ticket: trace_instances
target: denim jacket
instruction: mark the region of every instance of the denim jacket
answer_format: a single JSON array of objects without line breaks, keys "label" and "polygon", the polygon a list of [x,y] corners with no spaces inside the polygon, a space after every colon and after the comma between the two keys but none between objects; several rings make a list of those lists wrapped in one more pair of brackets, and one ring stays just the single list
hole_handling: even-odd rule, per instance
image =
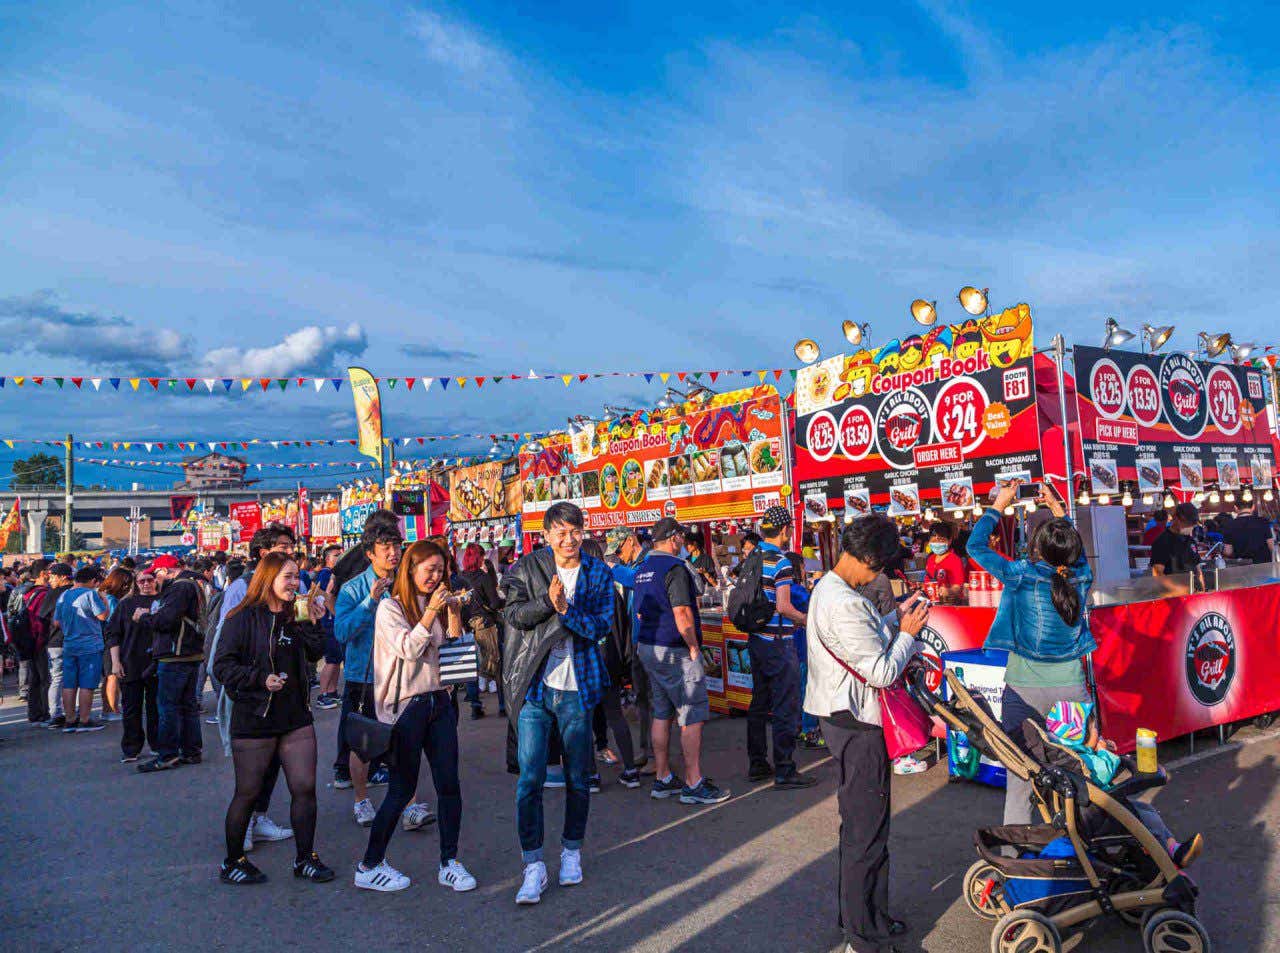
[{"label": "denim jacket", "polygon": [[[344,647],[345,681],[357,683],[370,683],[374,682],[372,658],[375,619],[378,606],[371,596],[372,588],[377,577],[372,566],[343,585],[339,592],[335,607],[334,636]],[[390,594],[389,588],[383,597]]]},{"label": "denim jacket", "polygon": [[[1004,584],[1004,589],[996,616],[983,649],[1000,649],[1013,652],[1029,660],[1041,662],[1065,662],[1079,659],[1096,649],[1096,645],[1083,614],[1079,624],[1072,626],[1064,622],[1052,603],[1051,584],[1057,569],[1042,561],[1033,562],[1027,559],[1007,560],[989,547],[988,540],[997,527],[1000,515],[996,509],[988,508],[972,530],[967,547],[969,554],[982,568]],[[1094,576],[1084,556],[1071,569],[1069,580],[1076,587],[1084,607]]]}]

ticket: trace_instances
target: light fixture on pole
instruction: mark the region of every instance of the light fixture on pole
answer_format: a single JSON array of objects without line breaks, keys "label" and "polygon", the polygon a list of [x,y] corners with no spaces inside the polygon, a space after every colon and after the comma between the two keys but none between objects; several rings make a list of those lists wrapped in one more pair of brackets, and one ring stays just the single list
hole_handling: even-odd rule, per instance
[{"label": "light fixture on pole", "polygon": [[1086,489],[1082,489],[1077,501],[1078,505],[1088,505],[1090,502],[1090,498]]},{"label": "light fixture on pole", "polygon": [[688,400],[690,395],[680,391],[672,387],[668,387],[664,395],[656,404],[657,409],[662,410],[667,410],[677,407],[681,401]]},{"label": "light fixture on pole", "polygon": [[1133,504],[1133,498],[1131,492],[1126,489],[1123,494],[1121,502],[1124,507],[1131,507]]},{"label": "light fixture on pole", "polygon": [[1246,487],[1243,492],[1242,497],[1242,502],[1251,503],[1254,499],[1254,495],[1251,488]]},{"label": "light fixture on pole", "polygon": [[1238,363],[1244,362],[1252,352],[1256,349],[1256,345],[1252,341],[1239,344],[1231,344],[1229,348],[1233,362]]},{"label": "light fixture on pole", "polygon": [[1172,509],[1176,506],[1176,502],[1174,498],[1171,494],[1167,493],[1166,494],[1163,499],[1162,504],[1165,509]]},{"label": "light fixture on pole", "polygon": [[1215,488],[1209,495],[1208,500],[1211,505],[1218,505],[1221,501],[1220,493]]},{"label": "light fixture on pole", "polygon": [[1103,344],[1104,351],[1109,351],[1112,347],[1120,345],[1132,340],[1135,336],[1133,332],[1120,326],[1114,317],[1106,318],[1105,327],[1106,333]]},{"label": "light fixture on pole", "polygon": [[1274,500],[1274,493],[1269,487],[1263,494],[1263,500],[1266,502],[1270,502]]},{"label": "light fixture on pole", "polygon": [[1098,504],[1105,506],[1110,504],[1110,495],[1106,494],[1100,494],[1097,499]]},{"label": "light fixture on pole", "polygon": [[1154,504],[1154,498],[1153,494],[1147,493],[1142,496],[1141,500],[1143,504],[1149,506]]},{"label": "light fixture on pole", "polygon": [[805,338],[796,342],[793,348],[793,352],[796,358],[804,364],[810,364],[818,360],[820,356],[820,349],[818,344],[813,339]]},{"label": "light fixture on pole", "polygon": [[1202,505],[1205,501],[1207,495],[1203,492],[1196,492],[1192,498],[1192,503],[1196,505],[1197,507]]},{"label": "light fixture on pole", "polygon": [[1227,490],[1223,496],[1224,501],[1230,503],[1235,503],[1235,494],[1233,491]]},{"label": "light fixture on pole", "polygon": [[965,286],[960,291],[957,297],[963,309],[972,316],[981,316],[986,314],[989,305],[988,296],[989,289],[981,289],[971,286]]},{"label": "light fixture on pole", "polygon": [[1163,326],[1153,326],[1148,323],[1143,323],[1141,330],[1141,336],[1147,350],[1151,353],[1157,352],[1171,337],[1175,329],[1173,325]]},{"label": "light fixture on pole", "polygon": [[1222,354],[1232,343],[1230,332],[1223,332],[1215,334],[1210,334],[1206,332],[1200,332],[1197,337],[1200,346],[1208,357],[1216,357]]},{"label": "light fixture on pole", "polygon": [[912,316],[917,323],[926,326],[933,325],[937,321],[936,301],[932,302],[922,299],[916,299],[911,303],[910,310]]},{"label": "light fixture on pole", "polygon": [[845,320],[842,324],[842,332],[847,341],[851,344],[857,346],[862,345],[870,333],[870,325],[868,321],[860,324],[850,320]]}]

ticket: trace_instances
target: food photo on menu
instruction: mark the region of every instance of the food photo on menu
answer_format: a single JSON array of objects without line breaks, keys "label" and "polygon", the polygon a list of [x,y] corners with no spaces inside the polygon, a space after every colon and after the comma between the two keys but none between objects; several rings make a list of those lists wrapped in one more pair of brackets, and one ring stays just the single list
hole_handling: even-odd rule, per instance
[{"label": "food photo on menu", "polygon": [[1138,479],[1139,492],[1155,492],[1164,490],[1163,470],[1159,460],[1152,458],[1141,458],[1136,461],[1136,467]]},{"label": "food photo on menu", "polygon": [[1221,489],[1239,489],[1241,484],[1239,467],[1238,463],[1234,457],[1219,457],[1217,461],[1218,483]]},{"label": "food photo on menu", "polygon": [[612,509],[618,505],[621,493],[621,483],[618,469],[614,463],[608,463],[601,469],[601,495],[603,504]]},{"label": "food photo on menu", "polygon": [[869,514],[871,510],[870,490],[866,488],[859,488],[855,489],[847,489],[844,494],[845,507],[848,512],[856,516]]},{"label": "food photo on menu", "polygon": [[921,511],[918,485],[913,483],[905,483],[890,487],[889,493],[890,503],[888,512],[890,516],[899,516],[918,515]]},{"label": "food photo on menu", "polygon": [[1200,460],[1189,458],[1184,458],[1179,461],[1179,468],[1180,484],[1182,489],[1196,491],[1204,489],[1203,465]]},{"label": "food photo on menu", "polygon": [[805,517],[809,521],[825,519],[829,512],[827,501],[824,492],[820,492],[807,494],[804,499]]},{"label": "food photo on menu", "polygon": [[974,505],[974,498],[973,482],[971,477],[961,477],[959,478],[945,478],[940,481],[940,488],[942,504],[945,508],[966,509]]},{"label": "food photo on menu", "polygon": [[1116,461],[1108,459],[1096,459],[1091,461],[1089,469],[1091,484],[1091,491],[1095,494],[1110,494],[1119,491],[1119,480]]}]

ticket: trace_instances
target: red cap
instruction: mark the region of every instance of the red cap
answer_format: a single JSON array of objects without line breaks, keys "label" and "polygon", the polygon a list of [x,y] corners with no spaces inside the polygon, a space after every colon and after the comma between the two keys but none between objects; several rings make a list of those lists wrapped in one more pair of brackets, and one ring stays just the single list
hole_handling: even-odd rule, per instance
[{"label": "red cap", "polygon": [[181,564],[177,557],[171,554],[162,554],[154,559],[148,568],[151,572],[159,569],[175,569],[180,568]]}]

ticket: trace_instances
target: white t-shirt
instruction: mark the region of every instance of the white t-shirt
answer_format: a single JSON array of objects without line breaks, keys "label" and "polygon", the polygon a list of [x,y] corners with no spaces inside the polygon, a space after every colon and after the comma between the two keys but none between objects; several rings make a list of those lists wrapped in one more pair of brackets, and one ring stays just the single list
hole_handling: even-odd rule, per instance
[{"label": "white t-shirt", "polygon": [[[573,639],[571,634],[558,641],[553,647],[548,657],[544,673],[543,683],[546,687],[562,691],[577,691],[576,677],[573,662]],[[556,567],[557,574],[565,589],[566,597],[569,603],[573,602],[581,565],[570,568]]]}]

